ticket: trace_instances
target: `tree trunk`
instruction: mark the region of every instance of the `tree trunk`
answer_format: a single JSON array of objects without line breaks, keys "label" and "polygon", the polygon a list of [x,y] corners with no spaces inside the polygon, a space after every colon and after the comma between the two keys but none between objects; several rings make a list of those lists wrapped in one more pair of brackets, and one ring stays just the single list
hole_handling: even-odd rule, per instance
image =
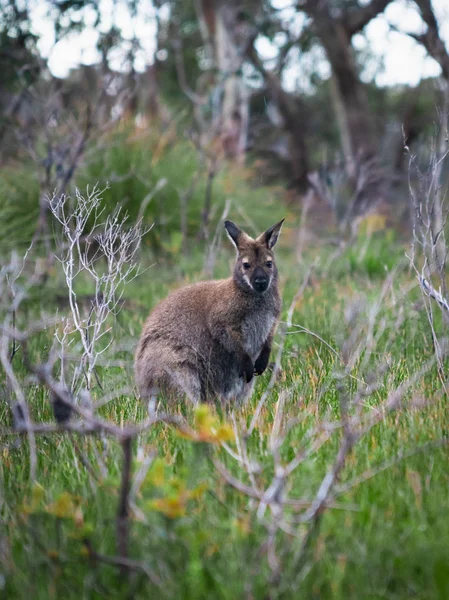
[{"label": "tree trunk", "polygon": [[307,14],[312,18],[314,29],[324,48],[335,78],[334,101],[345,157],[347,174],[354,190],[355,197],[353,206],[354,212],[359,214],[365,212],[367,208],[379,202],[383,196],[384,179],[381,172],[376,148],[377,143],[372,116],[369,110],[368,99],[365,87],[359,78],[351,41],[352,32],[346,25],[344,18],[332,18],[327,0],[316,1],[310,0],[305,7]]},{"label": "tree trunk", "polygon": [[304,112],[300,104],[295,102],[296,99],[291,98],[289,94],[283,90],[280,84],[268,82],[271,87],[271,91],[275,102],[283,119],[285,131],[288,133],[289,145],[289,152],[294,182],[296,187],[300,192],[304,192],[310,187],[308,179],[309,165],[308,154],[305,141],[305,129]]},{"label": "tree trunk", "polygon": [[206,46],[212,54],[212,59],[218,72],[214,95],[215,103],[212,127],[214,136],[219,138],[224,155],[228,158],[243,163],[246,146],[249,111],[249,95],[241,73],[242,65],[250,30],[242,14],[240,0],[199,0],[196,4],[199,18],[200,26]]},{"label": "tree trunk", "polygon": [[333,22],[330,17],[323,21],[319,18],[315,21],[317,32],[326,51],[336,82],[336,90],[339,96],[339,102],[349,137],[350,152],[353,165],[363,162],[375,156],[376,141],[374,136],[372,119],[369,113],[367,94],[358,76],[350,40],[341,24]]},{"label": "tree trunk", "polygon": [[248,57],[256,68],[262,75],[273,103],[275,104],[282,118],[283,124],[283,128],[288,135],[289,145],[289,154],[295,187],[301,192],[305,192],[309,189],[310,185],[308,178],[309,170],[309,157],[306,145],[306,140],[305,136],[307,115],[306,108],[298,97],[293,96],[284,90],[281,83],[280,78],[276,73],[267,70],[258,55],[253,46],[248,51]]}]

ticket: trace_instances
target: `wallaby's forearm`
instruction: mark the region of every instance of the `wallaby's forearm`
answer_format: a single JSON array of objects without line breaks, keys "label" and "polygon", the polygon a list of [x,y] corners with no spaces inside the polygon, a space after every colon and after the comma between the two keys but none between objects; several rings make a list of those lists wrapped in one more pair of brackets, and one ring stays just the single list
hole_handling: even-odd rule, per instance
[{"label": "wallaby's forearm", "polygon": [[266,369],[269,363],[275,328],[277,326],[274,326],[271,331],[261,350],[261,351],[254,364],[254,369],[255,375],[261,375]]}]

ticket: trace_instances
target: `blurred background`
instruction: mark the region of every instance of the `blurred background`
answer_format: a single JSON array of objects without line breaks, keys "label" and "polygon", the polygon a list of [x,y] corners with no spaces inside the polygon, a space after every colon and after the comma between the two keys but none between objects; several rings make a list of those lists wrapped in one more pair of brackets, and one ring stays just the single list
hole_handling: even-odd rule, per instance
[{"label": "blurred background", "polygon": [[391,222],[403,229],[409,227],[409,187],[419,175],[409,164],[425,171],[435,157],[445,151],[449,76],[449,7],[445,0],[271,0],[156,0],[1,0],[0,8],[0,214],[3,224],[2,247],[46,240],[48,233],[45,196],[96,183],[110,188],[103,195],[110,206],[123,205],[130,215],[158,225],[150,243],[160,247],[187,249],[190,239],[208,238],[210,223],[217,219],[228,196],[242,209],[258,212],[261,201],[246,199],[253,187],[269,186],[269,195],[299,214],[309,212],[308,230],[354,230],[368,214],[380,214],[379,227]]}]

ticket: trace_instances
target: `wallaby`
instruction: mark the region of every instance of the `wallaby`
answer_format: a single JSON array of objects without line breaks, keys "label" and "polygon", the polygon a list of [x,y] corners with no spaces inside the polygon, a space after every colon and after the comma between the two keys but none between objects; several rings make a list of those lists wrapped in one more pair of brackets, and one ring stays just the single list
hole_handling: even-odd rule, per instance
[{"label": "wallaby", "polygon": [[224,226],[237,251],[237,255],[232,278],[200,282],[180,289],[172,293],[153,310],[145,323],[135,356],[136,381],[142,398],[154,402],[160,390],[170,395],[186,394],[191,401],[196,403],[218,398],[224,401],[242,401],[251,393],[253,376],[262,374],[268,365],[273,337],[281,307],[278,285],[278,273],[274,258],[273,249],[280,234],[284,219],[256,238],[252,238],[230,221],[225,221]]}]

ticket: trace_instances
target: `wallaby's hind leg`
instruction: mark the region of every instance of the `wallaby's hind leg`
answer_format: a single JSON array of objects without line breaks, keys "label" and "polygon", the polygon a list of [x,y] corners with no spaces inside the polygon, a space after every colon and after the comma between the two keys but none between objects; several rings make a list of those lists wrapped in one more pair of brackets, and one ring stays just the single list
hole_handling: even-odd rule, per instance
[{"label": "wallaby's hind leg", "polygon": [[156,386],[152,386],[149,390],[149,394],[147,400],[147,407],[148,415],[151,419],[156,416],[159,398],[160,389]]},{"label": "wallaby's hind leg", "polygon": [[171,373],[167,373],[167,379],[173,384],[173,388],[181,394],[185,394],[194,405],[200,404],[202,396],[201,389],[201,383],[198,375],[187,367],[183,368],[178,368]]},{"label": "wallaby's hind leg", "polygon": [[243,406],[251,396],[253,392],[255,382],[254,377],[250,383],[245,383],[242,378],[236,378],[232,387],[221,394],[221,398],[224,402],[230,406]]},{"label": "wallaby's hind leg", "polygon": [[156,344],[152,345],[147,344],[144,352],[138,350],[136,362],[136,380],[141,396],[148,404],[149,414],[153,416],[161,396],[179,401],[185,394],[193,404],[198,404],[202,398],[202,389],[199,368],[196,360],[186,355],[184,351],[174,350],[168,347]]},{"label": "wallaby's hind leg", "polygon": [[244,384],[242,391],[235,399],[237,405],[240,406],[244,406],[246,403],[251,397],[253,393],[255,385],[255,379],[253,378],[251,382],[247,383]]},{"label": "wallaby's hind leg", "polygon": [[159,385],[154,384],[147,387],[144,393],[141,392],[141,399],[145,402],[149,417],[154,418],[157,413],[161,399],[162,394],[166,397],[168,401],[173,400],[179,400],[182,396],[186,395],[195,406],[201,401],[201,388],[199,379],[187,371],[176,371],[176,372],[168,374],[164,378],[163,384]]}]

